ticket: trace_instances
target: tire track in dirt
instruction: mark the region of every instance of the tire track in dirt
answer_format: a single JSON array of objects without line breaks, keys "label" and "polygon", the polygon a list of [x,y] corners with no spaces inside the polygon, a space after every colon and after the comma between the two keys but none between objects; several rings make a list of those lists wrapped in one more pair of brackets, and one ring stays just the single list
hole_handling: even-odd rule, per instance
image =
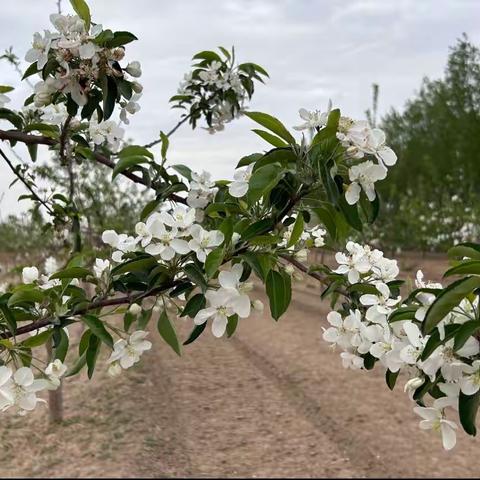
[{"label": "tire track in dirt", "polygon": [[[239,351],[269,378],[274,379],[288,402],[317,429],[329,438],[331,442],[336,444],[350,462],[355,465],[356,469],[363,473],[361,476],[370,477],[388,477],[388,466],[380,460],[370,447],[365,446],[360,450],[352,438],[351,433],[325,412],[318,399],[310,396],[306,393],[298,379],[283,371],[265,355],[254,349],[238,337],[230,339]],[[329,381],[325,377],[324,381]]]},{"label": "tire track in dirt", "polygon": [[[150,394],[155,397],[157,406],[170,404],[169,414],[158,420],[167,423],[148,429],[155,437],[152,442],[156,447],[146,452],[139,451],[140,463],[146,467],[140,472],[149,476],[220,477],[342,477],[363,476],[364,472],[353,466],[336,444],[307,419],[298,408],[285,400],[285,395],[271,375],[261,370],[255,361],[247,357],[227,339],[216,340],[209,334],[188,348],[181,360],[173,354],[157,339],[160,359],[154,366],[155,391]],[[174,429],[178,430],[168,450],[163,448],[169,442],[160,437],[171,434]],[[188,324],[179,327],[182,336],[192,327]],[[149,420],[153,421],[151,414],[147,412]]]},{"label": "tire track in dirt", "polygon": [[[367,476],[396,477],[455,477],[478,476],[479,470],[470,459],[475,457],[479,445],[478,440],[459,432],[457,448],[450,452],[442,450],[440,437],[431,432],[423,432],[418,427],[418,419],[412,411],[414,406],[402,389],[405,379],[400,377],[395,391],[391,392],[386,388],[381,367],[371,371],[356,371],[346,370],[342,367],[338,351],[333,351],[327,343],[322,340],[322,326],[327,326],[326,317],[329,307],[307,283],[295,284],[294,299],[288,312],[278,323],[269,317],[267,305],[263,317],[250,318],[240,323],[233,340],[237,349],[243,349],[244,355],[250,358],[283,388],[285,397],[317,425],[319,431],[330,435],[330,439],[346,452],[347,456],[357,469],[367,472]],[[261,291],[256,291],[254,295],[268,303]]]}]

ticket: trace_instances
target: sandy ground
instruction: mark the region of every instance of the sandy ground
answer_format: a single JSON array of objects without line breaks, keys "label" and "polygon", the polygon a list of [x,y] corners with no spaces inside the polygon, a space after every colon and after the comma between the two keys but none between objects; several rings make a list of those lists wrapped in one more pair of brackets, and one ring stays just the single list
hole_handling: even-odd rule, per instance
[{"label": "sandy ground", "polygon": [[[402,391],[402,379],[394,392],[387,390],[381,371],[353,372],[342,369],[339,356],[320,338],[328,307],[318,301],[318,290],[310,280],[296,285],[295,299],[287,315],[276,323],[266,314],[243,321],[233,339],[214,339],[208,331],[195,343],[185,348],[180,359],[152,333],[155,348],[147,354],[148,361],[112,380],[99,370],[93,381],[68,379],[65,388],[66,420],[61,426],[49,427],[45,408],[25,418],[4,414],[0,428],[0,476],[55,477],[312,477],[479,477],[480,469],[473,460],[480,445],[476,439],[460,434],[457,448],[448,454],[442,450],[439,436],[418,430],[418,419],[412,412],[413,405]],[[402,264],[406,275],[413,275],[412,267],[420,262],[431,278],[438,278],[445,263],[437,259],[408,259]],[[185,338],[191,327],[190,321],[178,320],[178,329]]]}]

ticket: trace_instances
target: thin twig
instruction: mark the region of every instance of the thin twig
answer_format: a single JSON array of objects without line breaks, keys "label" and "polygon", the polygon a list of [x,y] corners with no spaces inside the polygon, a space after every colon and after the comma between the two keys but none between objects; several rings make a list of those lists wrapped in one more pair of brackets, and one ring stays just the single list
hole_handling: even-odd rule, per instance
[{"label": "thin twig", "polygon": [[17,170],[9,159],[0,148],[0,154],[3,158],[11,170],[15,175],[24,185],[31,193],[37,201],[41,203],[46,209],[50,215],[54,216],[54,211],[50,207],[47,202],[44,201],[35,191],[32,187],[27,181]]},{"label": "thin twig", "polygon": [[[191,114],[189,114],[186,116],[175,125],[165,136],[169,137],[175,133],[181,125],[183,125],[191,116]],[[151,148],[151,147],[156,145],[162,141],[160,137],[159,139],[156,140],[144,145],[144,148]]]},{"label": "thin twig", "polygon": [[[327,279],[317,272],[312,272],[308,267],[297,260],[293,257],[289,255],[281,254],[280,257],[293,265],[298,269],[303,272],[315,279],[325,286],[329,286],[330,284]],[[348,295],[343,290],[339,289],[335,289],[336,292],[341,294],[345,296]]]}]

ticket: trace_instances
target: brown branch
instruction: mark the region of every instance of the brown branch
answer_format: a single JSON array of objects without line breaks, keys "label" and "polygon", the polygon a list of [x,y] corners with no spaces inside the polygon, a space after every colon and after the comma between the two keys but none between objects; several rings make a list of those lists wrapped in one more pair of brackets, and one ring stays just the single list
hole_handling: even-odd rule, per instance
[{"label": "brown branch", "polygon": [[[52,146],[58,143],[57,141],[51,138],[43,136],[27,134],[16,130],[0,130],[0,140],[9,141],[17,141],[29,145],[36,144]],[[121,172],[121,174],[135,183],[143,185],[154,190],[156,189],[147,183],[143,178],[129,172]],[[94,160],[112,169],[115,167],[115,163],[105,156],[97,152],[93,152],[94,156]],[[168,198],[178,203],[186,203],[185,199],[175,194],[171,194]]]},{"label": "brown branch", "polygon": [[[165,136],[169,137],[175,133],[181,125],[185,123],[191,116],[191,114],[188,114],[173,127]],[[150,148],[162,142],[161,138],[144,145],[144,148]]]},{"label": "brown branch", "polygon": [[[105,307],[133,303],[137,302],[145,298],[158,295],[163,292],[175,286],[180,282],[177,280],[168,285],[156,288],[136,296],[127,295],[120,297],[100,300],[93,302],[88,306],[73,312],[69,315],[62,316],[62,318],[68,318],[71,316],[75,316],[82,315],[92,310]],[[0,334],[0,339],[6,339],[42,328],[51,325],[55,325],[55,319],[49,317],[49,318],[40,319],[22,327],[18,328],[14,334],[10,332],[4,332]]]},{"label": "brown branch", "polygon": [[[326,286],[330,285],[327,279],[323,276],[317,272],[310,271],[308,267],[297,260],[293,257],[289,255],[281,254],[280,257],[293,265],[298,269],[304,273],[314,278],[322,284]],[[340,289],[335,289],[336,292],[342,295],[347,296],[346,292]]]}]

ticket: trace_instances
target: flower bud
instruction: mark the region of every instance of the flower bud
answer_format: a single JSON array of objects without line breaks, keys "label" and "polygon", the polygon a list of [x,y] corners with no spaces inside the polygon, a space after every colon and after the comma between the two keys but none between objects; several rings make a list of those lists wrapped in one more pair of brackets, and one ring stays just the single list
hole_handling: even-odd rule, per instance
[{"label": "flower bud", "polygon": [[113,59],[117,61],[121,61],[124,58],[125,54],[125,49],[122,47],[117,47],[119,48],[115,48],[112,53]]},{"label": "flower bud", "polygon": [[261,313],[262,313],[264,309],[264,305],[263,302],[257,299],[252,302],[253,309],[258,312]]},{"label": "flower bud", "polygon": [[114,361],[116,362],[111,363],[108,369],[108,375],[112,377],[115,377],[121,374],[122,369],[118,361]]},{"label": "flower bud", "polygon": [[140,62],[136,61],[134,61],[129,63],[125,69],[132,77],[136,77],[137,78],[141,76],[142,74]]},{"label": "flower bud", "polygon": [[292,275],[295,271],[294,267],[292,265],[289,265],[285,266],[285,272],[290,275]]},{"label": "flower bud", "polygon": [[142,93],[143,89],[143,85],[142,85],[138,82],[137,81],[133,81],[131,85],[132,86],[132,90],[136,93]]},{"label": "flower bud", "polygon": [[306,261],[308,257],[308,251],[305,249],[301,249],[294,254],[295,258],[300,261]]},{"label": "flower bud", "polygon": [[129,312],[134,315],[138,315],[142,312],[142,308],[139,304],[135,303],[132,303],[129,308]]},{"label": "flower bud", "polygon": [[22,269],[22,275],[23,283],[28,284],[28,283],[32,283],[38,280],[39,276],[39,272],[38,269],[34,266],[30,267],[26,267]]},{"label": "flower bud", "polygon": [[409,380],[408,380],[404,387],[404,392],[416,390],[419,387],[424,383],[424,379],[419,377],[415,377]]}]

